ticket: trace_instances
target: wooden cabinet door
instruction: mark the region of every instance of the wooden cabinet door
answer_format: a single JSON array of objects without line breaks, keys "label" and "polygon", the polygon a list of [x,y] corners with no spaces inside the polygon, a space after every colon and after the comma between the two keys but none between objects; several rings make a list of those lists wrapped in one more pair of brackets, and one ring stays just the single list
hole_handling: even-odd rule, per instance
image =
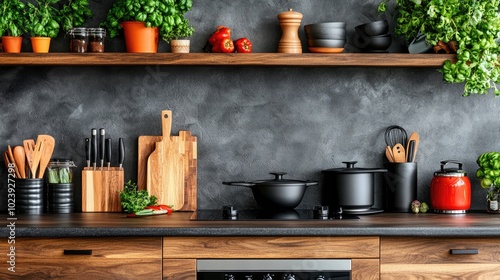
[{"label": "wooden cabinet door", "polygon": [[382,237],[381,240],[380,263],[381,261],[380,272],[381,279],[489,279],[500,279],[500,240],[491,238],[438,238]]},{"label": "wooden cabinet door", "polygon": [[[3,262],[0,274],[0,279],[86,279],[90,280],[107,279],[162,279],[162,265],[161,238],[128,238],[122,237],[110,238],[16,238],[15,247],[15,272],[9,271],[5,265],[10,266],[10,264]],[[1,248],[2,252],[11,250],[3,242]]]}]

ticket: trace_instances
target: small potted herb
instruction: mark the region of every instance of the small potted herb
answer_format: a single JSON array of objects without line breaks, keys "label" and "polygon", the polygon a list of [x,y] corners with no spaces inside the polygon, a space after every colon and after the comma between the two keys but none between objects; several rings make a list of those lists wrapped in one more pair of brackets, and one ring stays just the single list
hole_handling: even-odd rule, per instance
[{"label": "small potted herb", "polygon": [[[186,37],[191,36],[194,30],[189,24],[189,21],[184,17],[185,13],[192,8],[192,0],[116,0],[108,12],[106,19],[100,26],[107,28],[110,39],[116,37],[119,33],[120,29],[124,29],[126,43],[128,52],[157,52],[158,35],[167,42],[180,36]],[[139,34],[131,32],[129,28],[140,29],[141,32],[149,33],[153,37],[147,41],[149,46],[144,47],[135,45],[137,40],[145,42],[144,37]]]},{"label": "small potted herb", "polygon": [[22,40],[21,36],[25,33],[26,11],[26,5],[22,1],[18,0],[0,0],[0,34],[2,37],[2,42],[3,48],[5,52],[15,52],[17,53],[21,51]]},{"label": "small potted herb", "polygon": [[[498,58],[500,50],[497,40],[500,29],[500,14],[498,9],[500,0],[439,0],[395,0],[395,33],[401,36],[408,42],[412,41],[419,33],[425,36],[427,42],[432,46],[439,46],[443,48],[456,48],[457,62],[453,63],[447,60],[441,70],[445,81],[452,83],[465,83],[463,95],[467,96],[471,94],[484,94],[493,90],[496,96],[500,96],[500,92],[495,85],[500,81],[500,72]],[[386,12],[389,0],[383,0],[378,7],[379,12]]]},{"label": "small potted herb", "polygon": [[188,19],[184,18],[180,18],[179,23],[169,32],[163,35],[162,38],[166,41],[170,41],[171,52],[176,53],[189,53],[190,49],[190,40],[186,38],[191,36],[194,32],[194,28],[190,24]]},{"label": "small potted herb", "polygon": [[47,53],[49,50],[50,42],[51,38],[54,38],[58,36],[60,30],[59,19],[59,11],[56,6],[60,0],[36,0],[35,4],[27,1],[27,12],[26,29],[31,36],[31,41],[33,49],[33,52],[42,53]]}]

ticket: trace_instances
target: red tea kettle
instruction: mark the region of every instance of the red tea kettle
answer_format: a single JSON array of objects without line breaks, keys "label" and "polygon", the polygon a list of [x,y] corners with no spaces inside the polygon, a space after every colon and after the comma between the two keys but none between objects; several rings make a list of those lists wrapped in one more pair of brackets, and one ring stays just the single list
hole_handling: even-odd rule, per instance
[{"label": "red tea kettle", "polygon": [[[431,181],[430,190],[431,206],[435,213],[449,213],[453,214],[460,213],[465,213],[469,210],[471,202],[471,185],[466,173],[462,168],[463,163],[455,160],[448,160],[444,161],[441,161],[441,169],[435,172],[432,180]],[[457,164],[459,168],[444,168],[448,164]]]}]

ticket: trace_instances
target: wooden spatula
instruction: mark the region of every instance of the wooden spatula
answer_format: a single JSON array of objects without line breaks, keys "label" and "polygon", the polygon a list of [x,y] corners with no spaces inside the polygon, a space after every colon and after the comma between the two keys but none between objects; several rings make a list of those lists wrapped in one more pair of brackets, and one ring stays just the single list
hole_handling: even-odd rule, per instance
[{"label": "wooden spatula", "polygon": [[406,162],[406,156],[405,149],[401,143],[397,143],[393,148],[392,150],[393,152],[394,162],[400,163],[405,162]]},{"label": "wooden spatula", "polygon": [[37,178],[43,178],[44,173],[46,168],[47,167],[53,153],[54,148],[55,144],[55,140],[52,136],[48,135],[38,135],[37,142],[42,140],[43,144],[42,153],[40,159]]},{"label": "wooden spatula", "polygon": [[386,156],[389,162],[394,162],[394,158],[392,152],[392,150],[390,146],[386,146],[385,153]]},{"label": "wooden spatula", "polygon": [[34,139],[28,139],[23,141],[24,150],[26,158],[26,161],[31,174],[33,174],[30,178],[34,176],[34,175],[32,172],[33,159],[34,155],[35,147],[35,143]]},{"label": "wooden spatula", "polygon": [[[415,162],[415,158],[417,153],[419,141],[419,134],[416,132],[412,132],[408,140],[406,151],[406,157],[407,159],[411,159],[412,162]],[[412,140],[416,142],[415,143],[413,149],[413,153],[410,157],[410,155],[408,155],[409,145]]]}]

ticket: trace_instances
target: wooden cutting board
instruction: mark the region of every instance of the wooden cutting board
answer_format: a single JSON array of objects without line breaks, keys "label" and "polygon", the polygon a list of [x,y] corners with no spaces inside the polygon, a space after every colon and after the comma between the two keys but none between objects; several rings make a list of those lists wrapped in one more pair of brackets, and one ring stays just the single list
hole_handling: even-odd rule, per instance
[{"label": "wooden cutting board", "polygon": [[155,143],[155,150],[149,155],[147,163],[146,183],[148,194],[157,196],[159,204],[173,205],[173,210],[178,210],[184,206],[184,157],[180,152],[180,148],[179,141],[173,141],[170,136],[172,121],[172,112],[165,109],[162,113],[162,140]]}]

